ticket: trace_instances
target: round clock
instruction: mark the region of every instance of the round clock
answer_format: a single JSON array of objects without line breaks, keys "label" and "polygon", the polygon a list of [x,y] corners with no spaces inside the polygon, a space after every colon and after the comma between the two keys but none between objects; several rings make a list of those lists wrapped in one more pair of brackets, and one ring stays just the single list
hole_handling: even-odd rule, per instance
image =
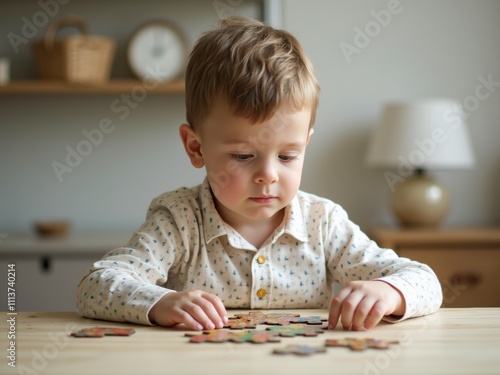
[{"label": "round clock", "polygon": [[152,21],[140,27],[135,31],[130,40],[128,46],[128,59],[130,67],[135,75],[142,80],[153,80],[159,82],[166,82],[178,77],[183,71],[185,65],[187,54],[187,43],[184,34],[176,27],[172,24],[166,21]]}]

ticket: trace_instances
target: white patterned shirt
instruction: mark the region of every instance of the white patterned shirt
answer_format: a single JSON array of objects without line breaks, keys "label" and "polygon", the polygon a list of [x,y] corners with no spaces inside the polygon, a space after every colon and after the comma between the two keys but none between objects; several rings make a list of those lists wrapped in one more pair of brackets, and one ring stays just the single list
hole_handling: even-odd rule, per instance
[{"label": "white patterned shirt", "polygon": [[380,248],[349,220],[345,211],[332,201],[300,191],[286,208],[283,222],[258,249],[222,220],[215,207],[207,179],[195,188],[183,188],[163,194],[153,200],[148,210],[146,221],[133,235],[127,246],[112,250],[93,266],[79,283],[77,303],[80,314],[91,318],[149,324],[148,312],[163,295],[173,291],[202,290],[219,296],[226,308],[245,309],[272,309],[329,308],[334,284],[344,285],[353,280],[383,280],[396,288],[403,294],[406,304],[406,313],[401,319],[428,314],[436,311],[442,303],[441,287],[435,274],[428,266],[398,256],[393,250]]}]

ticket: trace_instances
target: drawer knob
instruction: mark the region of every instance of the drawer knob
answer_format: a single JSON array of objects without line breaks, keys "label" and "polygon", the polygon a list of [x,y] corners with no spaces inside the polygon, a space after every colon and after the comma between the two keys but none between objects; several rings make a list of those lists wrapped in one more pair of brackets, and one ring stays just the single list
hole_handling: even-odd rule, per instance
[{"label": "drawer knob", "polygon": [[52,269],[52,262],[50,257],[44,256],[40,258],[40,268],[42,273],[50,273]]},{"label": "drawer knob", "polygon": [[481,276],[475,273],[469,272],[460,272],[462,273],[457,273],[452,276],[451,279],[452,285],[459,285],[464,286],[473,287],[477,285],[481,282]]}]

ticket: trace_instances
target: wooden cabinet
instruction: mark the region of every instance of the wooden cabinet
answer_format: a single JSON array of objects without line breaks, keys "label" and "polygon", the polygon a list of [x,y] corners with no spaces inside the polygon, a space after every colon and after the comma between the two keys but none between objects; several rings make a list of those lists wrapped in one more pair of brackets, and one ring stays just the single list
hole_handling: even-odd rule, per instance
[{"label": "wooden cabinet", "polygon": [[458,228],[454,229],[376,229],[371,232],[371,238],[382,247],[394,249],[400,256],[409,258],[429,265],[436,273],[442,286],[444,307],[473,307],[500,306],[500,229],[490,228]]},{"label": "wooden cabinet", "polygon": [[2,239],[0,243],[0,274],[2,278],[2,288],[0,288],[0,311],[7,311],[8,306],[7,291],[7,273],[11,270],[15,270],[15,278],[10,286],[15,292],[15,311],[76,311],[76,291],[78,283],[88,269],[107,252],[112,249],[126,244],[132,232],[124,231],[125,232],[104,233],[92,232],[71,235],[65,238],[39,238],[31,236],[18,236],[12,235]]},{"label": "wooden cabinet", "polygon": [[[0,267],[2,271],[2,277],[10,269],[15,269],[16,277],[14,290],[16,311],[76,311],[76,288],[83,275],[99,257],[87,255],[74,257],[54,257],[50,256],[30,257],[12,257],[8,260],[0,256]],[[0,305],[2,311],[7,311],[7,288],[1,288],[0,295],[1,300]]]}]

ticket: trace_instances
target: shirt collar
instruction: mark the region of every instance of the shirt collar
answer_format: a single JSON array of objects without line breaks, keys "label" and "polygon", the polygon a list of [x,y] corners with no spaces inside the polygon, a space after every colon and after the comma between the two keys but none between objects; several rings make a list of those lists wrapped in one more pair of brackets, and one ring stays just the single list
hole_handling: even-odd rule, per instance
[{"label": "shirt collar", "polygon": [[[237,248],[244,249],[257,250],[254,246],[247,241],[237,232],[231,227],[223,221],[215,207],[212,192],[206,176],[201,186],[201,190],[200,194],[203,219],[203,229],[206,242],[209,243],[216,238],[226,235],[231,246]],[[289,234],[299,241],[304,242],[309,242],[299,201],[296,195],[292,201],[285,209],[285,214],[283,222],[274,232],[270,243],[274,243],[285,233]]]},{"label": "shirt collar", "polygon": [[202,211],[203,223],[203,230],[206,242],[210,243],[213,239],[227,234],[226,224],[222,219],[216,209],[213,199],[212,192],[210,186],[208,182],[208,178],[206,177],[203,182],[201,186],[200,196]]},{"label": "shirt collar", "polygon": [[285,208],[285,214],[283,224],[277,228],[273,235],[272,242],[274,243],[282,234],[286,233],[292,236],[299,241],[304,242],[308,242],[308,237],[305,224],[304,219],[300,205],[299,199],[296,195],[292,200],[290,204]]}]

